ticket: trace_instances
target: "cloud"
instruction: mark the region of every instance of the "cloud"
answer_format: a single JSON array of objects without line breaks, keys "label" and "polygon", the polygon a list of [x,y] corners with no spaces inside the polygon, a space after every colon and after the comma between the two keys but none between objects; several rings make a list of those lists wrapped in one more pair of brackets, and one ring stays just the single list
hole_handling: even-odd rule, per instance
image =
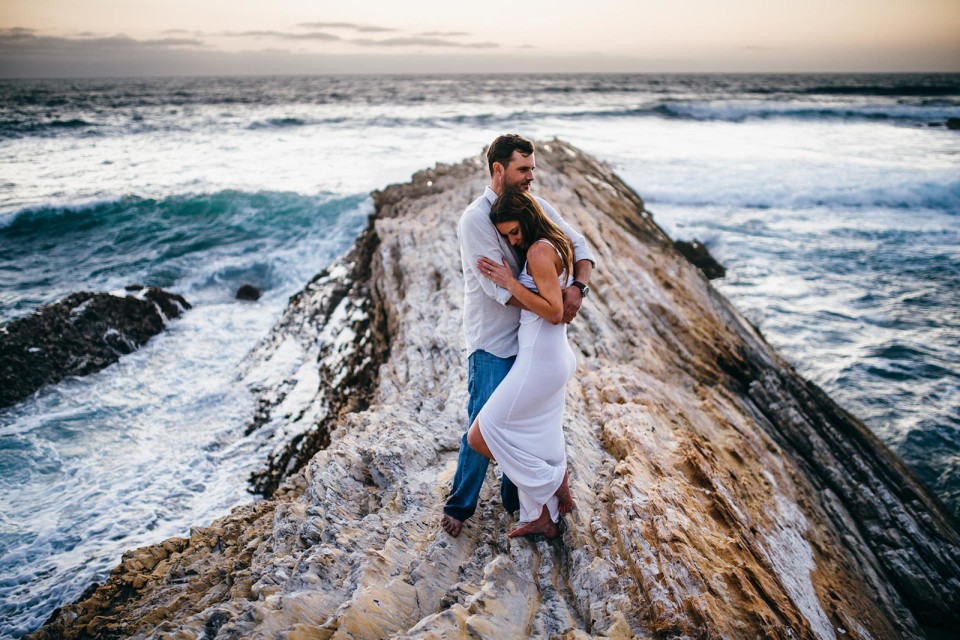
[{"label": "cloud", "polygon": [[[421,36],[350,40],[324,31],[253,30],[241,32],[205,32],[171,29],[160,32],[158,38],[138,39],[122,34],[51,35],[28,27],[0,28],[0,77],[84,77],[197,74],[358,72],[363,73],[442,68],[453,63],[451,56],[481,59],[487,55],[486,50],[495,50],[500,46],[491,42],[465,43],[445,38]],[[324,55],[280,50],[234,52],[220,51],[215,45],[215,38],[260,39],[282,47],[284,43],[313,41],[346,43],[357,50],[351,54]],[[434,54],[427,54],[424,49],[434,50]],[[366,55],[359,51],[377,52]],[[451,70],[462,68],[454,65]]]},{"label": "cloud", "polygon": [[124,36],[123,39],[129,42],[131,46],[138,46],[142,45],[167,47],[168,46],[203,46],[204,42],[194,38],[169,38],[141,40],[135,40]]},{"label": "cloud", "polygon": [[461,48],[480,49],[499,48],[498,44],[490,42],[470,43],[466,44],[453,41],[436,38],[420,37],[399,37],[380,40],[358,39],[348,41],[361,46],[403,47],[410,46],[442,47]]},{"label": "cloud", "polygon": [[316,32],[302,33],[260,30],[258,31],[230,32],[226,32],[221,35],[233,37],[270,37],[289,40],[308,40],[331,41],[338,41],[342,39],[338,36],[322,32]]},{"label": "cloud", "polygon": [[26,40],[35,38],[36,30],[27,28],[17,27],[0,29],[0,40],[7,41]]},{"label": "cloud", "polygon": [[472,35],[468,32],[452,31],[430,31],[426,32],[421,32],[416,35],[422,36],[431,37],[450,37],[467,36]]},{"label": "cloud", "polygon": [[301,23],[297,25],[298,27],[313,28],[318,28],[322,29],[331,28],[348,29],[360,32],[376,33],[387,32],[394,32],[398,29],[352,23],[344,22],[312,22],[308,23]]},{"label": "cloud", "polygon": [[161,32],[162,34],[167,35],[188,35],[196,37],[203,37],[208,34],[201,31],[182,29],[168,29]]},{"label": "cloud", "polygon": [[46,50],[53,51],[80,50],[109,50],[150,49],[187,46],[194,47],[204,46],[204,42],[194,38],[166,38],[138,40],[122,34],[111,36],[103,36],[89,37],[93,35],[85,33],[83,37],[77,36],[70,37],[37,35],[35,30],[17,27],[7,29],[0,29],[0,53],[6,54],[27,51],[39,51]]}]

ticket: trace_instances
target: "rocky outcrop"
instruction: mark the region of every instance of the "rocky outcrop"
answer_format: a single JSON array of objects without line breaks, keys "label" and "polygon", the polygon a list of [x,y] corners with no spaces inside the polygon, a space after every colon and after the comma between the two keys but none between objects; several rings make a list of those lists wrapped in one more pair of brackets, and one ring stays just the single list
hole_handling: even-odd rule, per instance
[{"label": "rocky outcrop", "polygon": [[83,292],[75,293],[53,304],[41,307],[31,315],[0,325],[0,408],[9,406],[37,391],[44,385],[58,382],[69,376],[81,376],[99,371],[146,343],[151,337],[161,332],[169,319],[177,318],[190,306],[182,297],[157,288],[134,285],[121,294]]},{"label": "rocky outcrop", "polygon": [[[465,353],[461,339],[462,285],[454,226],[460,211],[484,187],[484,168],[478,160],[434,168],[376,194],[377,211],[357,248],[298,295],[275,332],[253,353],[242,374],[247,384],[263,383],[264,429],[272,429],[279,445],[293,433],[308,439],[312,424],[324,432],[317,453],[267,500],[241,509],[186,538],[130,552],[104,585],[61,611],[34,637],[293,638],[590,638],[923,638],[924,625],[956,629],[960,623],[960,538],[955,521],[867,429],[786,364],[657,227],[640,198],[605,166],[557,140],[538,147],[538,188],[590,242],[599,261],[589,300],[568,332],[579,366],[567,389],[566,435],[571,481],[577,504],[557,542],[506,538],[514,522],[499,506],[492,477],[477,512],[456,540],[437,527],[466,419]],[[371,375],[357,405],[331,400],[331,387],[356,388],[359,372]]]},{"label": "rocky outcrop", "polygon": [[726,273],[726,269],[710,254],[706,246],[697,240],[687,241],[678,240],[674,242],[674,247],[695,266],[701,270],[708,279],[715,279],[724,277]]}]

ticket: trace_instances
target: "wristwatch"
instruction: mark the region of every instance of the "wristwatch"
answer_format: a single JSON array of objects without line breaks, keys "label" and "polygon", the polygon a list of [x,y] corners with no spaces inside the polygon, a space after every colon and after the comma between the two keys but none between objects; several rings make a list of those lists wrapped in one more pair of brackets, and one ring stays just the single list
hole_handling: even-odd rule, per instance
[{"label": "wristwatch", "polygon": [[571,285],[578,288],[581,292],[582,298],[586,298],[590,292],[590,288],[586,284],[576,280],[575,279]]}]

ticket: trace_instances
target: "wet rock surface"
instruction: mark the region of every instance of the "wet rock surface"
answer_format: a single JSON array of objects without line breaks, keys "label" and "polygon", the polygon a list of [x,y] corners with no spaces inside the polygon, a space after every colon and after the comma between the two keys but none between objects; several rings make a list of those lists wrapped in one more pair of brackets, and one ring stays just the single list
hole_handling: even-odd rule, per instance
[{"label": "wet rock surface", "polygon": [[868,430],[785,363],[656,226],[641,199],[602,164],[555,140],[538,146],[538,192],[586,235],[598,258],[590,299],[568,332],[579,366],[567,389],[565,427],[572,490],[578,503],[557,542],[506,538],[515,521],[501,509],[492,470],[477,513],[454,540],[438,527],[466,418],[466,356],[461,336],[462,288],[455,228],[461,210],[482,191],[486,176],[479,160],[434,168],[376,194],[377,213],[355,249],[296,296],[275,331],[253,352],[241,375],[246,384],[261,385],[261,417],[250,428],[273,429],[280,453],[294,436],[303,441],[322,432],[316,452],[302,468],[275,455],[273,498],[243,508],[184,538],[133,551],[94,594],[59,611],[35,638],[290,638],[923,638],[923,625],[945,629],[960,627],[960,539],[956,522]]},{"label": "wet rock surface", "polygon": [[244,284],[236,291],[235,297],[237,300],[250,301],[256,301],[261,297],[262,291],[258,288],[249,284]]},{"label": "wet rock surface", "polygon": [[133,285],[124,294],[81,292],[73,294],[53,304],[41,307],[31,315],[0,325],[0,407],[9,406],[37,391],[44,385],[58,382],[69,376],[81,376],[97,372],[114,363],[123,355],[134,351],[163,330],[168,320],[176,318],[191,307],[183,297],[152,287]]}]

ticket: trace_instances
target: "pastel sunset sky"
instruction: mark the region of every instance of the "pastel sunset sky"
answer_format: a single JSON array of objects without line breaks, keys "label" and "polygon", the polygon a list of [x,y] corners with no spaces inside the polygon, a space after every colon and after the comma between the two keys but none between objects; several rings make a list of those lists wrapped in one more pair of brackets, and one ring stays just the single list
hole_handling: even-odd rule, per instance
[{"label": "pastel sunset sky", "polygon": [[0,0],[0,77],[38,77],[241,74],[540,72],[771,72],[960,71],[960,0],[531,0],[515,3],[358,0],[337,3],[307,0]]}]

